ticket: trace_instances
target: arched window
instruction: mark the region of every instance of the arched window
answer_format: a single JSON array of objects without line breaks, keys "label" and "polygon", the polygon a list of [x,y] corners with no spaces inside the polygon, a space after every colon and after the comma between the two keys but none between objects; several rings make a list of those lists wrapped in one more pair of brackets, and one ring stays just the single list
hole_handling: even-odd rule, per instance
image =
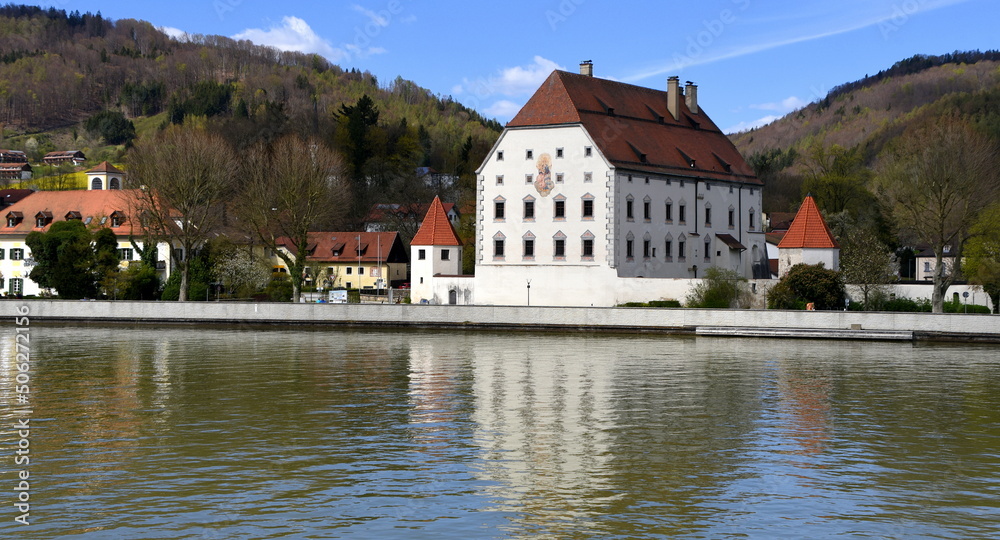
[{"label": "arched window", "polygon": [[103,188],[103,184],[101,179],[95,176],[92,180],[91,190],[102,190]]},{"label": "arched window", "polygon": [[107,187],[111,190],[120,190],[121,188],[120,179],[116,177],[112,177],[109,181],[109,187]]}]

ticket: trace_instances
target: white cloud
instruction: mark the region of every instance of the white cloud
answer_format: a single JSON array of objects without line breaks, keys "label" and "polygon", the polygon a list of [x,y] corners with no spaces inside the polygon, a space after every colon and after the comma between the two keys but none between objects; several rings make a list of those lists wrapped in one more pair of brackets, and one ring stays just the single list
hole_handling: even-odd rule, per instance
[{"label": "white cloud", "polygon": [[509,100],[500,100],[485,108],[483,111],[487,116],[491,116],[497,118],[506,119],[511,118],[516,115],[523,105]]},{"label": "white cloud", "polygon": [[179,41],[187,41],[189,36],[187,32],[184,31],[177,28],[165,26],[161,26],[156,28],[165,34],[170,37]]},{"label": "white cloud", "polygon": [[283,51],[294,51],[319,54],[334,62],[340,61],[350,56],[344,49],[335,47],[328,41],[320,37],[303,19],[292,16],[287,16],[282,19],[282,24],[273,26],[269,29],[248,29],[234,36],[234,39],[249,40],[258,44],[271,46]]},{"label": "white cloud", "polygon": [[761,118],[748,122],[745,121],[723,130],[725,134],[737,133],[764,126],[780,118],[780,116],[774,115],[768,115]]},{"label": "white cloud", "polygon": [[781,114],[786,114],[808,105],[809,103],[795,96],[791,96],[779,102],[775,102],[749,105],[749,107],[753,109],[771,111]]},{"label": "white cloud", "polygon": [[465,93],[472,94],[479,98],[485,98],[489,96],[499,94],[507,96],[523,96],[535,91],[554,69],[564,69],[555,62],[536,55],[531,63],[527,65],[504,68],[497,73],[487,78],[481,77],[475,80],[464,79],[461,85],[454,86],[453,90],[457,90],[456,94]]},{"label": "white cloud", "polygon": [[378,26],[383,27],[387,26],[390,22],[384,16],[380,15],[374,11],[367,9],[359,5],[355,4],[351,7],[356,11],[363,14],[369,18],[371,22],[372,22]]}]

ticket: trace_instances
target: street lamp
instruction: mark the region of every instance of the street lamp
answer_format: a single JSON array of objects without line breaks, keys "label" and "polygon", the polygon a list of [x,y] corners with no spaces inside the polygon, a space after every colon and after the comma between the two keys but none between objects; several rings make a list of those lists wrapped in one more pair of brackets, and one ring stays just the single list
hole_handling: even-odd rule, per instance
[{"label": "street lamp", "polygon": [[529,279],[525,281],[527,281],[527,306],[530,306],[530,286],[531,280]]}]

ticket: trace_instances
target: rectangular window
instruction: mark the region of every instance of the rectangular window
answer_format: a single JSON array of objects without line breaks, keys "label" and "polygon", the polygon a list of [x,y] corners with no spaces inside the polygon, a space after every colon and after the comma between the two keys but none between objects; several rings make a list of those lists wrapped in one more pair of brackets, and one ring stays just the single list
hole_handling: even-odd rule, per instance
[{"label": "rectangular window", "polygon": [[643,206],[644,216],[644,220],[649,221],[651,218],[651,203],[648,201],[644,201]]},{"label": "rectangular window", "polygon": [[533,175],[529,174],[526,174],[525,177],[525,184],[532,184],[533,182]]},{"label": "rectangular window", "polygon": [[587,157],[591,157],[592,155],[592,147],[590,146],[585,146],[584,152],[584,156]]},{"label": "rectangular window", "polygon": [[650,256],[651,244],[650,240],[644,240],[643,243],[643,257],[645,258],[649,258]]},{"label": "rectangular window", "polygon": [[634,257],[634,249],[633,240],[626,240],[626,257],[630,259]]},{"label": "rectangular window", "polygon": [[131,261],[133,258],[133,248],[118,248],[117,252],[119,260],[126,261]]},{"label": "rectangular window", "polygon": [[526,160],[530,160],[533,159],[533,150],[526,150],[525,157]]},{"label": "rectangular window", "polygon": [[504,153],[503,151],[499,151],[496,153],[496,157],[497,161],[503,161],[504,159]]},{"label": "rectangular window", "polygon": [[754,213],[752,210],[749,212],[748,221],[748,226],[749,230],[754,230],[755,225],[754,224]]},{"label": "rectangular window", "polygon": [[532,259],[534,256],[534,239],[524,239],[524,259]]},{"label": "rectangular window", "polygon": [[524,220],[534,220],[535,216],[535,203],[533,200],[524,201]]},{"label": "rectangular window", "polygon": [[672,260],[672,241],[670,240],[666,240],[665,243],[665,257],[668,261]]},{"label": "rectangular window", "polygon": [[561,259],[565,258],[565,239],[556,239],[554,242],[554,258]]},{"label": "rectangular window", "polygon": [[24,260],[24,252],[23,248],[12,248],[10,251],[10,260]]},{"label": "rectangular window", "polygon": [[631,174],[627,175],[627,182],[631,183],[633,179]]},{"label": "rectangular window", "polygon": [[496,239],[498,240],[494,240],[494,258],[500,258],[504,257],[504,240],[500,239]]},{"label": "rectangular window", "polygon": [[352,287],[352,282],[345,282],[345,286],[347,289],[351,289]]},{"label": "rectangular window", "polygon": [[594,201],[589,199],[583,200],[582,217],[585,219],[592,219],[594,214]]},{"label": "rectangular window", "polygon": [[667,222],[671,222],[672,220],[672,203],[666,203],[665,206],[665,221]]},{"label": "rectangular window", "polygon": [[10,281],[10,292],[14,295],[18,295],[22,294],[23,290],[23,279],[19,278],[11,278]]},{"label": "rectangular window", "polygon": [[556,158],[563,158],[564,156],[564,149],[562,148],[557,148],[556,151]]},{"label": "rectangular window", "polygon": [[584,239],[582,243],[582,258],[593,258],[593,239]]},{"label": "rectangular window", "polygon": [[346,275],[352,275],[353,269],[354,268],[349,266],[347,267],[346,268]]},{"label": "rectangular window", "polygon": [[728,227],[730,228],[734,228],[735,212],[734,210],[729,210],[728,213]]},{"label": "rectangular window", "polygon": [[704,209],[705,217],[705,225],[707,226],[711,226],[711,208],[706,208]]},{"label": "rectangular window", "polygon": [[626,216],[628,220],[632,220],[634,219],[633,212],[633,201],[631,200],[627,200],[626,203]]},{"label": "rectangular window", "polygon": [[[1,248],[0,249],[0,260],[3,260],[5,257],[5,249]],[[1,290],[3,288],[1,287],[0,287]]]},{"label": "rectangular window", "polygon": [[358,274],[359,276],[363,276],[365,272],[365,271],[364,267],[360,266],[358,268]]},{"label": "rectangular window", "polygon": [[686,222],[686,206],[684,205],[680,205],[679,208],[679,223],[683,223],[682,224]]},{"label": "rectangular window", "polygon": [[450,250],[448,249],[442,249],[441,254],[441,260],[450,260]]},{"label": "rectangular window", "polygon": [[564,181],[564,174],[562,173],[557,173],[556,176],[556,183],[563,183]]},{"label": "rectangular window", "polygon": [[565,201],[561,200],[555,200],[554,203],[554,215],[555,219],[565,219]]},{"label": "rectangular window", "polygon": [[590,172],[585,172],[584,175],[584,182],[587,183],[591,183],[592,181],[592,173]]},{"label": "rectangular window", "polygon": [[504,179],[503,175],[497,175],[496,178],[496,185],[503,185],[504,181]]},{"label": "rectangular window", "polygon": [[419,249],[418,252],[418,259],[421,260],[426,260],[426,250],[424,249]]},{"label": "rectangular window", "polygon": [[645,184],[649,184],[650,182],[650,180],[648,176],[646,177],[645,178]]},{"label": "rectangular window", "polygon": [[686,248],[686,241],[678,241],[678,260],[682,261],[686,260],[686,256],[685,252]]},{"label": "rectangular window", "polygon": [[495,201],[495,213],[494,220],[504,220],[505,216],[505,203],[502,201]]}]

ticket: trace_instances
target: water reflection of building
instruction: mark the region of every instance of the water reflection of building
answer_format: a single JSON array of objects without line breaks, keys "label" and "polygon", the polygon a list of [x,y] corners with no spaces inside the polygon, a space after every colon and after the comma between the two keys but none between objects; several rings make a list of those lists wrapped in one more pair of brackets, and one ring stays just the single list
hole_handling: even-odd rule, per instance
[{"label": "water reflection of building", "polygon": [[530,343],[512,344],[516,340],[536,339],[529,336],[482,342],[470,351],[472,358],[474,405],[472,417],[477,427],[475,440],[480,444],[484,466],[480,476],[495,483],[499,502],[507,500],[511,507],[535,516],[584,517],[583,513],[597,505],[605,505],[612,488],[610,475],[601,473],[609,468],[615,423],[611,390],[614,362],[600,356],[561,355],[558,348],[548,346],[546,355],[534,354]]}]

